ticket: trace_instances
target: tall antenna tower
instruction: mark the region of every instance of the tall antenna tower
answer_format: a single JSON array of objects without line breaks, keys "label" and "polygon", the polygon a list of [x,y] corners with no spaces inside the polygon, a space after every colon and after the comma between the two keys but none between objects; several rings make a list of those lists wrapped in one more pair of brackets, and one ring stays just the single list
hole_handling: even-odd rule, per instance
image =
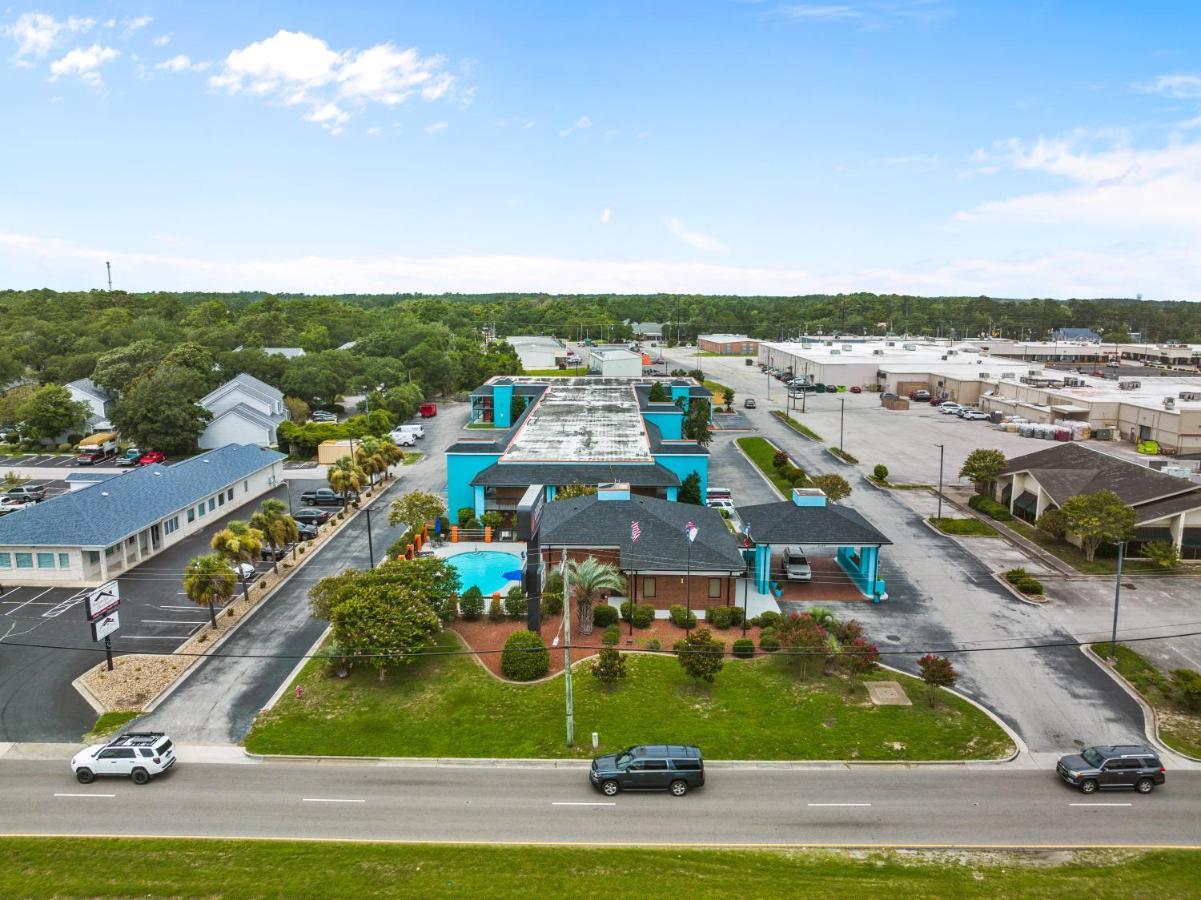
[{"label": "tall antenna tower", "polygon": [[108,291],[111,293],[113,289],[112,287],[111,266],[111,262],[106,261],[106,266],[108,287]]}]

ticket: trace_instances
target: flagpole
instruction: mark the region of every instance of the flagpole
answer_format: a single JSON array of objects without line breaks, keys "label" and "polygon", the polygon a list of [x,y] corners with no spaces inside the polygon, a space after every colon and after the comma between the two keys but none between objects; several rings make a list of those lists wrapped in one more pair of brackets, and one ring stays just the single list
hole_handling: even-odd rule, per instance
[{"label": "flagpole", "polygon": [[690,561],[692,541],[689,539],[686,555],[686,613],[685,620],[686,638],[690,632],[690,622],[691,618],[690,605],[690,591],[691,587],[690,566]]}]

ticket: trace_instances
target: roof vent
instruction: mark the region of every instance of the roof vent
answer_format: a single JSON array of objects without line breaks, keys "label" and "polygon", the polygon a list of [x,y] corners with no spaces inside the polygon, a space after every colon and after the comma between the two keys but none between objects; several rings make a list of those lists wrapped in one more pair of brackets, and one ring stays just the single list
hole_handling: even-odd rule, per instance
[{"label": "roof vent", "polygon": [[106,497],[110,496],[109,492],[105,491],[101,491],[101,496],[105,496]]}]

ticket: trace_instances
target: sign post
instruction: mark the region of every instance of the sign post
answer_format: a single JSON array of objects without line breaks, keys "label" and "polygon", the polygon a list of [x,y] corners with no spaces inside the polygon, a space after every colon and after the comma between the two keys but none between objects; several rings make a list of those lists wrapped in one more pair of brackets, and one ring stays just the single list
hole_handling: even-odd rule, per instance
[{"label": "sign post", "polygon": [[107,666],[107,671],[114,671],[111,636],[119,627],[118,609],[120,602],[118,583],[114,580],[106,583],[88,593],[85,599],[85,614],[91,628],[93,642],[104,640]]}]

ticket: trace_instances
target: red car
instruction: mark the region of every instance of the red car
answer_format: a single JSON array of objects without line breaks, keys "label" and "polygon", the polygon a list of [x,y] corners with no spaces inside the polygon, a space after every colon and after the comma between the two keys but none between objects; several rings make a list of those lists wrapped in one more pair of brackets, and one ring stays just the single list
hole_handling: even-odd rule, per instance
[{"label": "red car", "polygon": [[159,451],[146,451],[138,460],[138,465],[143,466],[152,464],[165,462],[165,455]]},{"label": "red car", "polygon": [[850,387],[849,390],[851,393],[858,394],[862,392],[862,388],[856,385]]}]

